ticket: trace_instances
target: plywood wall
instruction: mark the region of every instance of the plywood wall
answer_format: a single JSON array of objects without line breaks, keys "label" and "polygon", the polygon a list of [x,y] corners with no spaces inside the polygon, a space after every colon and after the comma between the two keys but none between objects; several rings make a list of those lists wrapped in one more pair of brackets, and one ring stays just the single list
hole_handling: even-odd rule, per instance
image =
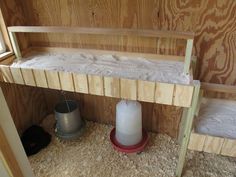
[{"label": "plywood wall", "polygon": [[[70,26],[97,27],[120,28],[161,29],[187,31],[192,31],[196,33],[194,48],[194,52],[197,56],[199,65],[198,69],[199,77],[201,81],[236,85],[236,0],[129,0],[28,0],[24,1],[8,0],[3,0],[5,16],[7,17],[8,25],[47,25]],[[31,45],[58,46],[92,48],[120,50],[125,51],[136,51],[158,53],[165,53],[182,55],[184,51],[184,42],[180,40],[126,37],[109,36],[111,37],[82,35],[58,35],[54,34],[46,35],[39,34],[35,35],[24,35],[21,40],[21,47]],[[176,137],[182,110],[180,108],[142,103],[144,109],[145,125],[154,131],[165,132]],[[101,97],[75,94],[73,97],[81,99],[83,112],[89,119],[105,122],[114,122],[114,107],[117,100]],[[52,99],[58,97],[58,93],[46,89],[44,92],[47,104],[50,110],[53,106]]]}]

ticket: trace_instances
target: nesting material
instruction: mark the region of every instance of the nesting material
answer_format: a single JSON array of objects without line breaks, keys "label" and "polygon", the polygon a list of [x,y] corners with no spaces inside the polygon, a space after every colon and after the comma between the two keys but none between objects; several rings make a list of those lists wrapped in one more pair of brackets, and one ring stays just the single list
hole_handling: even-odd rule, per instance
[{"label": "nesting material", "polygon": [[190,76],[183,73],[184,69],[184,63],[176,61],[168,61],[163,58],[163,60],[155,60],[147,59],[139,57],[134,58],[130,57],[119,57],[112,55],[98,55],[96,56],[91,54],[75,52],[71,53],[36,52],[32,52],[27,56],[19,61],[12,64],[12,67],[16,67],[36,69],[40,69],[62,71],[66,71],[70,72],[88,74],[97,75],[108,76],[131,79],[137,79],[160,82],[169,83],[188,84],[193,80]]},{"label": "nesting material", "polygon": [[203,102],[200,109],[199,115],[196,121],[196,127],[195,125],[196,132],[209,135],[221,137],[230,138],[236,139],[236,101],[233,101],[221,99],[208,99],[204,98]]},{"label": "nesting material", "polygon": [[[173,177],[176,168],[178,149],[176,142],[166,135],[159,135],[152,133],[149,134],[150,140],[148,145],[144,152],[138,155],[136,154],[126,155],[116,151],[112,147],[109,140],[109,134],[112,126],[88,122],[85,134],[77,140],[69,141],[63,141],[53,136],[51,144],[37,154],[29,158],[31,165],[36,177],[89,177],[93,176],[100,177],[122,177],[126,176],[135,177]],[[210,154],[194,152],[188,152],[187,166],[183,176],[186,177],[233,177],[236,173],[236,159]],[[55,122],[53,115],[45,118],[42,126],[51,133],[54,133],[53,126]]]}]

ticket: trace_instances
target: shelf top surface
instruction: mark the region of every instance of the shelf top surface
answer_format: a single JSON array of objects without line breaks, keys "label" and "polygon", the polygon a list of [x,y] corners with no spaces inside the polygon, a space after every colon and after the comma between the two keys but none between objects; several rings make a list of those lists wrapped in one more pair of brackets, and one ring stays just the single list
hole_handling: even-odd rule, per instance
[{"label": "shelf top surface", "polygon": [[35,69],[39,69],[61,71],[85,74],[98,75],[110,77],[114,77],[130,79],[151,81],[155,82],[159,82],[189,85],[192,81],[192,77],[183,73],[184,63],[179,61],[172,61],[163,59],[159,60],[149,59],[141,57],[136,57],[118,56],[110,54],[102,54],[96,55],[79,51],[67,52],[47,52],[31,51],[25,55],[22,59],[15,61],[10,67],[17,67]]}]

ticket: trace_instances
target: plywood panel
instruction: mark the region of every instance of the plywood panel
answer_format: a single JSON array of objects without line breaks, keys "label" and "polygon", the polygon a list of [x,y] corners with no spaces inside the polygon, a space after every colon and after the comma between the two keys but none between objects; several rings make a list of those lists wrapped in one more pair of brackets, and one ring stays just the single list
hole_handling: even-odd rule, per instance
[{"label": "plywood panel", "polygon": [[14,82],[14,83],[19,84],[25,85],[23,84],[25,84],[24,81],[21,71],[21,69],[20,68],[10,67],[10,69]]},{"label": "plywood panel", "polygon": [[90,94],[99,95],[104,95],[103,79],[103,77],[102,76],[92,75],[88,75],[88,79],[89,91]]},{"label": "plywood panel", "polygon": [[155,82],[151,82],[147,81],[138,80],[138,100],[143,101],[150,102],[154,102],[155,86]]},{"label": "plywood panel", "polygon": [[45,72],[47,80],[48,86],[49,88],[54,89],[60,90],[61,88],[61,86],[58,73],[57,71],[50,70],[46,70]]},{"label": "plywood panel", "polygon": [[61,85],[61,89],[67,91],[72,91],[72,93],[75,89],[74,88],[74,83],[72,75],[72,73],[66,72],[63,71],[62,73],[60,70],[59,75]]},{"label": "plywood panel", "polygon": [[26,85],[32,86],[36,86],[36,85],[32,69],[21,69],[23,78],[24,78],[25,84]]},{"label": "plywood panel", "polygon": [[104,82],[105,96],[111,97],[120,98],[120,82],[119,78],[108,77],[104,77]]},{"label": "plywood panel", "polygon": [[73,78],[75,87],[75,91],[81,93],[89,93],[88,90],[88,79],[86,74],[81,74],[73,73]]},{"label": "plywood panel", "polygon": [[224,138],[209,136],[207,136],[205,140],[205,143],[203,149],[204,152],[214,153],[219,154],[221,150],[224,140]]},{"label": "plywood panel", "polygon": [[225,139],[225,140],[222,147],[221,152],[222,155],[230,156],[232,157],[236,157],[236,140],[234,139]]},{"label": "plywood panel", "polygon": [[48,111],[46,101],[44,95],[43,90],[40,88],[31,87],[22,85],[5,83],[0,83],[0,85],[2,89],[9,108],[16,127],[20,135],[27,128],[33,124],[37,124],[41,122],[41,121],[48,113]]},{"label": "plywood panel", "polygon": [[136,80],[124,79],[120,79],[120,94],[121,98],[126,99],[132,100],[136,100],[137,98],[137,82]]},{"label": "plywood panel", "polygon": [[171,105],[172,103],[174,92],[174,86],[175,86],[174,84],[160,83],[156,83],[155,96],[155,101],[156,103],[165,104]]},{"label": "plywood panel", "polygon": [[33,71],[35,79],[35,80],[37,87],[48,88],[47,80],[46,77],[45,72],[44,70],[40,70],[34,69]]},{"label": "plywood panel", "polygon": [[173,104],[176,106],[187,107],[191,106],[192,96],[194,88],[193,86],[181,85],[175,85],[174,99]]}]

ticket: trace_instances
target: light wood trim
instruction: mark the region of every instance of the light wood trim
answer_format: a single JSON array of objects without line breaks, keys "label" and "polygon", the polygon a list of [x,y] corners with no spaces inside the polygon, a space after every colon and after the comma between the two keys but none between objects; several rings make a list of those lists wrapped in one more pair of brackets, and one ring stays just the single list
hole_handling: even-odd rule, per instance
[{"label": "light wood trim", "polygon": [[236,139],[225,139],[225,140],[222,147],[221,152],[222,155],[233,157],[236,157]]},{"label": "light wood trim", "polygon": [[146,81],[138,80],[138,100],[148,102],[154,102],[155,92],[155,82]]},{"label": "light wood trim", "polygon": [[120,79],[120,93],[121,91],[120,95],[122,99],[135,100],[137,100],[137,82],[136,80],[124,79]]},{"label": "light wood trim", "polygon": [[229,85],[219,84],[215,84],[211,83],[201,82],[201,89],[205,90],[218,92],[229,93],[236,94],[236,86]]},{"label": "light wood trim", "polygon": [[190,67],[192,55],[193,43],[193,39],[188,39],[187,42],[185,56],[184,72],[185,74],[189,74],[190,70]]},{"label": "light wood trim", "polygon": [[94,75],[88,75],[88,82],[89,92],[90,94],[99,95],[103,96],[104,94],[103,78],[102,76]]},{"label": "light wood trim", "polygon": [[175,85],[174,84],[162,83],[156,83],[155,96],[155,102],[161,104],[172,105],[173,100],[174,90]]},{"label": "light wood trim", "polygon": [[176,174],[177,177],[181,177],[183,168],[184,166],[187,150],[191,133],[193,121],[197,106],[200,89],[200,84],[201,83],[198,82],[194,83],[194,91],[192,97],[193,97],[191,107],[189,107],[186,113],[185,121],[183,127],[182,132],[179,134],[182,134],[183,137],[181,143],[179,153],[179,157],[177,165]]},{"label": "light wood trim", "polygon": [[11,32],[17,32],[38,33],[69,33],[86,34],[90,34],[111,35],[118,35],[125,36],[129,35],[149,37],[164,37],[169,38],[188,39],[193,39],[194,37],[194,33],[190,32],[169,31],[165,30],[158,30],[138,29],[131,29],[119,28],[121,29],[115,28],[97,28],[77,27],[72,27],[52,26],[12,26],[7,29]]},{"label": "light wood trim", "polygon": [[34,80],[33,70],[31,69],[21,68],[22,75],[25,83],[25,85],[34,86],[36,86],[35,79]]},{"label": "light wood trim", "polygon": [[25,83],[22,75],[21,70],[20,68],[12,67],[10,67],[10,69],[14,82],[14,83],[19,84],[20,84],[24,85]]},{"label": "light wood trim", "polygon": [[0,151],[2,152],[0,152],[3,156],[3,157],[7,164],[6,164],[9,169],[12,176],[17,177],[23,177],[23,175],[19,166],[14,155],[10,146],[7,140],[3,130],[1,126],[0,127],[0,141],[1,139],[0,147]]},{"label": "light wood trim", "polygon": [[192,132],[190,137],[189,146],[188,144],[188,149],[193,150],[199,151],[203,151],[203,147],[204,147],[206,136],[204,135]]},{"label": "light wood trim", "polygon": [[120,82],[119,78],[109,77],[104,77],[104,86],[105,96],[111,97],[120,98]]},{"label": "light wood trim", "polygon": [[35,80],[37,87],[48,88],[48,86],[45,72],[44,70],[34,69],[33,68],[33,72]]},{"label": "light wood trim", "polygon": [[74,86],[74,84],[73,80],[72,73],[63,71],[59,71],[59,75],[61,86],[61,88],[62,90],[74,92],[75,91]]},{"label": "light wood trim", "polygon": [[48,88],[54,89],[61,90],[60,82],[58,72],[53,70],[45,70],[47,80],[48,86]]},{"label": "light wood trim", "polygon": [[88,86],[88,79],[86,74],[81,74],[73,73],[73,77],[75,89],[75,91],[80,93],[84,93],[88,94],[89,93]]},{"label": "light wood trim", "polygon": [[222,147],[224,142],[224,138],[216,137],[207,135],[206,138],[205,143],[203,149],[204,152],[213,153],[220,154],[221,150]]},{"label": "light wood trim", "polygon": [[18,43],[16,36],[14,32],[9,32],[9,35],[13,49],[14,52],[17,59],[20,59],[22,57],[20,49]]},{"label": "light wood trim", "polygon": [[191,106],[192,98],[194,87],[195,86],[187,85],[181,85],[177,84],[179,85],[175,85],[175,91],[174,96],[173,105],[181,107],[189,107]]}]

